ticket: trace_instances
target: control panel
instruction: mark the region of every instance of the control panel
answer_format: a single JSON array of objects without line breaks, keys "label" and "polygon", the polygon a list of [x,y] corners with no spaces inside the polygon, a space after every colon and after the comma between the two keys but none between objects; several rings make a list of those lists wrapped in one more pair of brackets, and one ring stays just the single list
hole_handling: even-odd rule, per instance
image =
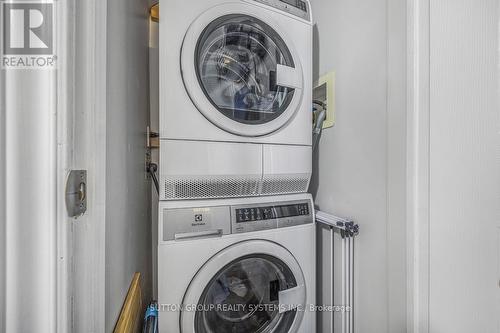
[{"label": "control panel", "polygon": [[214,237],[221,237],[225,235],[283,228],[314,223],[314,212],[310,198],[278,202],[265,202],[217,206],[192,207],[167,209],[163,207],[160,219],[162,223],[161,232],[161,241],[176,241]]},{"label": "control panel", "polygon": [[260,230],[264,230],[312,223],[312,213],[309,201],[298,201],[296,202],[291,202],[272,204],[254,205],[236,206],[232,207],[232,233],[240,233]]},{"label": "control panel", "polygon": [[240,223],[281,218],[309,215],[309,207],[307,203],[301,203],[293,205],[279,206],[258,207],[240,208],[235,210],[236,216],[236,223]]},{"label": "control panel", "polygon": [[308,21],[311,21],[311,17],[310,12],[309,3],[305,1],[301,0],[254,0],[256,1],[270,6],[291,14],[301,18]]}]

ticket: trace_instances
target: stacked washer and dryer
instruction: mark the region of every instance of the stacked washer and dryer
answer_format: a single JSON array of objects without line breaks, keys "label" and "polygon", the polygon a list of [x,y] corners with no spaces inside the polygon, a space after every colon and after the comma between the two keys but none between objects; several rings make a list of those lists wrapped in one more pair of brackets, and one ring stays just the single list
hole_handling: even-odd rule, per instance
[{"label": "stacked washer and dryer", "polygon": [[306,0],[161,0],[159,33],[160,157],[159,176],[158,273],[159,332],[211,333],[238,332],[315,333],[315,314],[309,307],[315,303],[315,241],[314,208],[311,196],[307,194],[312,168],[312,110],[312,29],[310,3]]}]

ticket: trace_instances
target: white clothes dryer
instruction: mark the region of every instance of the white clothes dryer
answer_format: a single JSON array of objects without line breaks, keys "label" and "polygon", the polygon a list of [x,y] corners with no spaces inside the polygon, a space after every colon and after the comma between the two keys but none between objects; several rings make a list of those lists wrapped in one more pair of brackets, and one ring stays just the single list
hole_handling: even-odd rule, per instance
[{"label": "white clothes dryer", "polygon": [[311,174],[312,82],[312,27],[309,0],[166,0],[161,2],[159,43],[160,57],[160,173],[161,199],[166,200],[267,195],[307,191]]}]

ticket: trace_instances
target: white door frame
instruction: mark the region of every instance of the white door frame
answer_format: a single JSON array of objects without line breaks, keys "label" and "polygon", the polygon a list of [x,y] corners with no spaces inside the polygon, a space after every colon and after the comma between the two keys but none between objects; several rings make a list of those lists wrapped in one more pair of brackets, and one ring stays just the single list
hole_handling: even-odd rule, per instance
[{"label": "white door frame", "polygon": [[69,228],[70,222],[66,212],[65,199],[65,190],[67,177],[71,167],[72,133],[71,129],[72,115],[71,103],[72,99],[70,86],[72,85],[72,69],[74,65],[72,54],[72,43],[74,16],[70,2],[55,2],[55,10],[54,14],[56,25],[56,54],[58,59],[57,68],[57,98],[56,102],[57,116],[57,145],[56,180],[57,184],[56,235],[57,266],[56,279],[56,307],[57,311],[56,320],[57,332],[71,332],[71,294],[70,290],[71,282],[71,253]]},{"label": "white door frame", "polygon": [[69,161],[70,169],[84,169],[88,171],[87,187],[88,193],[88,209],[84,216],[69,221],[71,262],[68,280],[68,296],[71,300],[69,317],[71,332],[105,332],[105,236],[106,162],[106,93],[107,1],[97,0],[80,1],[72,0],[68,6],[73,18],[71,26],[74,30],[73,43],[69,52],[70,58],[74,60],[71,64],[70,84],[68,94],[71,98],[70,105],[73,111],[67,125],[71,133],[71,140]]},{"label": "white door frame", "polygon": [[408,187],[407,191],[407,272],[408,280],[407,303],[407,332],[412,333],[429,333],[429,307],[430,249],[430,166],[430,83],[430,0],[408,0],[408,36],[408,103],[407,107],[408,117],[407,129],[408,133],[407,142]]},{"label": "white door frame", "polygon": [[[70,303],[68,292],[69,253],[67,249],[67,220],[64,202],[65,180],[67,168],[68,110],[67,53],[71,22],[71,18],[67,16],[68,4],[64,1],[39,0],[39,2],[53,3],[55,53],[59,57],[55,68],[23,69],[7,69],[0,72],[0,100],[2,113],[0,117],[0,156],[0,225],[0,321],[0,331],[27,330],[43,332],[67,332],[69,325],[68,307]],[[31,308],[28,317],[21,309]]]}]

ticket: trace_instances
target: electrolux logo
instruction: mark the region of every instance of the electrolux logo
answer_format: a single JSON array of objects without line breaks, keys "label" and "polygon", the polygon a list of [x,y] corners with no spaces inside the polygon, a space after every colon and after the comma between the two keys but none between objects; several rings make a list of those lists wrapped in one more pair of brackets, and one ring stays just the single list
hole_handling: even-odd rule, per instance
[{"label": "electrolux logo", "polygon": [[190,226],[196,227],[201,226],[205,226],[206,224],[203,220],[203,215],[201,214],[195,214],[194,217],[194,222],[190,224],[192,225]]},{"label": "electrolux logo", "polygon": [[19,68],[23,69],[36,68],[53,68],[55,65],[56,57],[54,54],[54,29],[53,6],[52,2],[17,1],[15,2],[2,2],[3,39],[2,48],[2,68]]}]

